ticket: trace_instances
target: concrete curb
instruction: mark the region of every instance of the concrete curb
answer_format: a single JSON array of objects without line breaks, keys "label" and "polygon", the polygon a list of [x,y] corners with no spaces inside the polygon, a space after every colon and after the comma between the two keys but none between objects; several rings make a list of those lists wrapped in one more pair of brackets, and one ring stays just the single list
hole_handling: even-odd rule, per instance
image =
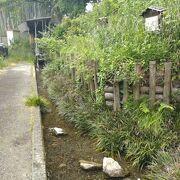
[{"label": "concrete curb", "polygon": [[[34,107],[33,110],[33,119],[32,136],[32,180],[47,180],[46,171],[45,156],[44,145],[42,128],[41,117],[40,108],[38,107]],[[38,97],[37,85],[35,69],[33,66],[33,83],[34,95],[37,95]]]}]

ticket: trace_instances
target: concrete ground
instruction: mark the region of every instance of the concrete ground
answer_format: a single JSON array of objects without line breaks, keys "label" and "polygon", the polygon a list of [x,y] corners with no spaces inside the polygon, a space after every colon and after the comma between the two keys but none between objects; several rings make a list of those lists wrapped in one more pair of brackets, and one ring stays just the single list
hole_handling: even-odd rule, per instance
[{"label": "concrete ground", "polygon": [[7,68],[9,69],[4,70],[0,70],[0,180],[27,180],[32,179],[32,118],[32,108],[26,107],[23,101],[24,98],[32,93],[32,66],[27,64],[20,64]]}]

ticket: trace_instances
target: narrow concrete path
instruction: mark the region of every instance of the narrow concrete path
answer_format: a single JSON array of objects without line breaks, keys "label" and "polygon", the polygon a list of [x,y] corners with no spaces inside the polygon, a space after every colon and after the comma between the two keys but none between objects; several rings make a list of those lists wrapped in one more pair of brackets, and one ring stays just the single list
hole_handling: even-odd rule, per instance
[{"label": "narrow concrete path", "polygon": [[0,180],[28,180],[32,178],[32,125],[31,118],[32,114],[31,109],[25,106],[23,101],[24,97],[30,95],[32,90],[32,66],[27,64],[18,64],[14,66],[2,71],[0,69]]}]

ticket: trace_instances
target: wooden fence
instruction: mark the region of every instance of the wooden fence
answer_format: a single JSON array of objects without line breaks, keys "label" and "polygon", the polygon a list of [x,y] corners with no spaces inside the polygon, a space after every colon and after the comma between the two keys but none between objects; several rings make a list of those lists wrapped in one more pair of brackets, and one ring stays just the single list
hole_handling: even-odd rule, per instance
[{"label": "wooden fence", "polygon": [[[120,110],[124,102],[126,102],[129,96],[133,94],[134,100],[138,100],[142,97],[148,97],[150,106],[154,106],[152,105],[158,100],[160,100],[168,104],[171,102],[172,98],[173,95],[180,92],[180,82],[179,80],[173,81],[172,76],[172,62],[165,62],[163,68],[157,70],[157,66],[156,61],[150,61],[148,70],[144,70],[141,66],[140,64],[135,64],[135,72],[139,80],[132,85],[129,85],[127,78],[121,81],[114,80],[113,82],[107,82],[107,84],[104,88],[104,96],[106,105],[113,108],[116,111]],[[93,72],[94,75],[88,84],[88,88],[90,92],[94,93],[98,87],[98,80],[97,71],[98,73],[97,63],[94,63],[90,62],[90,68]],[[74,67],[71,71],[71,76],[74,81],[75,81],[75,77],[76,71]],[[180,103],[180,97],[176,97],[176,101]],[[81,81],[84,85],[83,75],[81,75]]]}]

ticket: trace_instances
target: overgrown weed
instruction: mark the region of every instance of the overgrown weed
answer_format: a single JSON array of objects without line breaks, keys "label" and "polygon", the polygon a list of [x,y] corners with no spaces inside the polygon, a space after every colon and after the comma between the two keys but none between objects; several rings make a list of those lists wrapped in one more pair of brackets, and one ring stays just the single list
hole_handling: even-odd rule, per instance
[{"label": "overgrown weed", "polygon": [[25,105],[30,107],[33,106],[35,107],[38,106],[40,107],[42,111],[46,111],[49,105],[49,101],[45,98],[41,96],[35,96],[31,95],[33,96],[29,96],[25,98]]},{"label": "overgrown weed", "polygon": [[153,163],[148,167],[151,171],[149,173],[146,177],[147,178],[150,180],[154,179],[163,180],[178,180],[180,177],[180,150],[177,148],[175,151],[168,153],[164,151],[160,151],[157,155],[153,160]]},{"label": "overgrown weed", "polygon": [[3,58],[5,57],[0,56],[0,69],[1,69],[7,66],[7,63],[5,59]]},{"label": "overgrown weed", "polygon": [[65,119],[73,124],[83,134],[88,134],[97,140],[97,149],[108,152],[112,156],[116,156],[119,154],[123,154],[127,159],[132,161],[133,165],[137,167],[142,168],[152,163],[157,155],[159,151],[167,151],[171,147],[175,147],[178,141],[177,136],[177,127],[174,125],[177,114],[173,107],[159,102],[152,108],[149,107],[147,102],[143,99],[138,102],[132,102],[130,98],[129,102],[124,106],[124,110],[120,112],[112,112],[107,108],[95,102],[93,97],[88,93],[86,89],[78,89],[68,77],[64,76],[60,73],[56,74],[53,78],[51,76],[47,76],[48,67],[45,67],[43,75],[47,86],[48,83],[48,91],[50,96],[56,104],[59,112],[64,115]]},{"label": "overgrown weed", "polygon": [[16,41],[11,45],[11,47],[9,49],[9,55],[7,59],[8,62],[14,62],[12,63],[22,62],[33,63],[34,59],[34,57],[33,52],[28,43],[28,40],[26,39],[21,39]]}]

